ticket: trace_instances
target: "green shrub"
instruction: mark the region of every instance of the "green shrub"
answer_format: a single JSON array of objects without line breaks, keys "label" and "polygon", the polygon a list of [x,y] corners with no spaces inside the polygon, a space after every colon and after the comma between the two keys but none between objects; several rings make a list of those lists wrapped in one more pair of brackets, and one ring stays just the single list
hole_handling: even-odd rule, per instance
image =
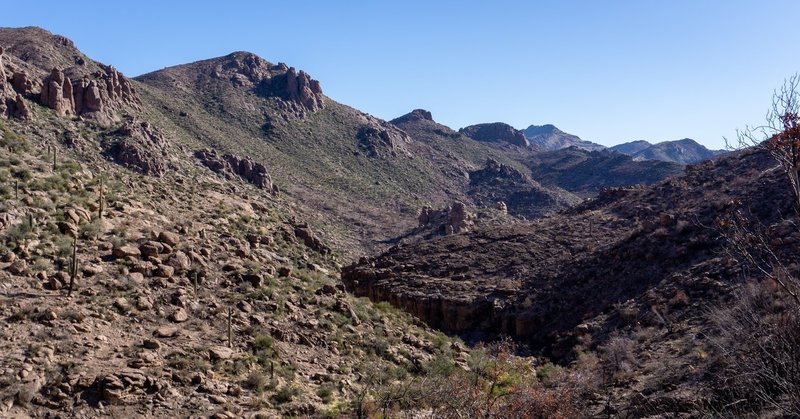
[{"label": "green shrub", "polygon": [[292,401],[294,397],[298,396],[300,393],[299,389],[293,386],[285,385],[279,389],[272,397],[272,400],[277,404],[281,404],[286,403]]}]

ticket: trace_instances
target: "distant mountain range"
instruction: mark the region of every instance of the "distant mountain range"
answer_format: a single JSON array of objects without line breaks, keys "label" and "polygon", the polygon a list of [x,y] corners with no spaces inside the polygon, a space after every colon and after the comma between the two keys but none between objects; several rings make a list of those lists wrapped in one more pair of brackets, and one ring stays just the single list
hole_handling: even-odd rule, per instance
[{"label": "distant mountain range", "polygon": [[538,125],[531,125],[523,130],[518,130],[507,124],[501,123],[492,123],[488,124],[478,124],[462,128],[459,132],[477,141],[499,145],[511,145],[538,151],[555,151],[574,147],[588,151],[596,151],[607,150],[630,156],[636,161],[652,160],[682,164],[693,164],[725,153],[725,150],[710,150],[693,140],[688,138],[675,141],[667,141],[654,144],[641,140],[620,144],[610,148],[590,141],[584,140],[575,135],[564,132],[552,124]]},{"label": "distant mountain range", "polygon": [[542,126],[532,125],[521,131],[531,144],[539,146],[545,151],[553,151],[574,146],[586,150],[591,151],[602,150],[606,148],[605,146],[584,140],[572,134],[566,133],[551,124],[541,125]]},{"label": "distant mountain range", "polygon": [[646,141],[636,141],[622,144],[609,148],[612,150],[632,156],[636,160],[656,160],[674,162],[682,164],[693,164],[726,153],[726,150],[710,150],[693,140],[687,138],[675,141],[668,141],[652,144]]}]

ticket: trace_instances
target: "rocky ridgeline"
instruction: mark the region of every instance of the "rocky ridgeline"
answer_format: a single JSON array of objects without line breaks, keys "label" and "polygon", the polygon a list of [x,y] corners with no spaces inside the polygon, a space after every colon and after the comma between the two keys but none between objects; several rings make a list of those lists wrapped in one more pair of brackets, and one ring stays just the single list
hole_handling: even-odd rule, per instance
[{"label": "rocky ridgeline", "polygon": [[238,177],[262,189],[269,191],[275,195],[279,192],[277,185],[274,185],[270,176],[265,166],[248,158],[230,154],[221,154],[211,149],[203,149],[195,152],[195,157],[204,165],[216,173],[229,177],[233,176]]},{"label": "rocky ridgeline", "polygon": [[530,145],[524,134],[520,131],[507,124],[506,123],[491,123],[477,124],[460,129],[459,132],[477,141],[495,143],[506,143],[522,147],[526,147]]}]

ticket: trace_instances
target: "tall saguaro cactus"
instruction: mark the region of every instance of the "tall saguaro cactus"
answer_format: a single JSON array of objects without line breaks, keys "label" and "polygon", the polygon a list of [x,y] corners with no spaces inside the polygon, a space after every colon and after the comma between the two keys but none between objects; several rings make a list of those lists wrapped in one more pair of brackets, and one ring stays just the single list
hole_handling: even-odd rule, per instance
[{"label": "tall saguaro cactus", "polygon": [[73,290],[74,282],[77,275],[77,268],[78,264],[77,259],[77,238],[73,239],[72,259],[70,265],[70,279],[67,296],[70,297]]}]

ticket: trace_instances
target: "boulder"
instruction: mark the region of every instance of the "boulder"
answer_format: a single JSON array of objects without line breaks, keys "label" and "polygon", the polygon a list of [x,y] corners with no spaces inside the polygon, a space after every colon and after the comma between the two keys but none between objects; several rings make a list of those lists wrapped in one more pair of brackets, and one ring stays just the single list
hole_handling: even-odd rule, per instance
[{"label": "boulder", "polygon": [[114,247],[112,251],[112,255],[116,258],[139,257],[142,253],[139,248],[132,245],[122,245],[124,246]]},{"label": "boulder", "polygon": [[180,241],[180,236],[176,233],[171,232],[167,231],[161,231],[158,236],[158,241],[159,241],[170,246],[176,246]]}]

